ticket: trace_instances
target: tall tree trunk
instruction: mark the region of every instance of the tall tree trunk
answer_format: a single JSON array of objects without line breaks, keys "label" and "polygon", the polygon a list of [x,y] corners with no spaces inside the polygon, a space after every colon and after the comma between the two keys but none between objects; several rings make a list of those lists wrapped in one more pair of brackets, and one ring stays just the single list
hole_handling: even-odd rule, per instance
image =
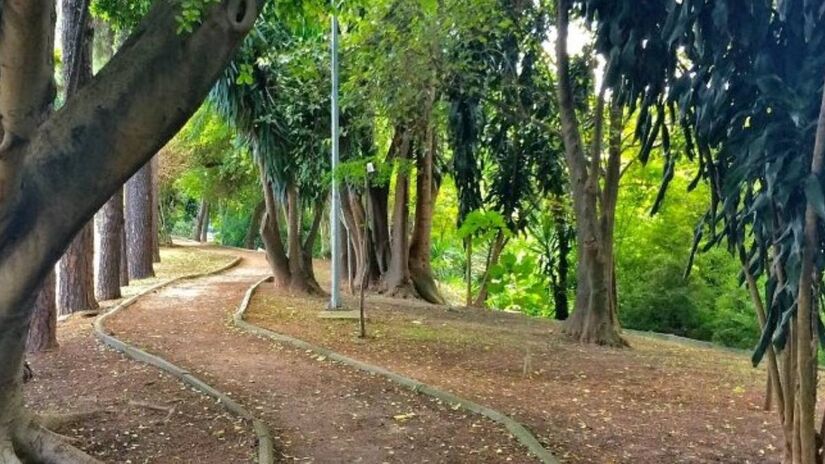
[{"label": "tall tree trunk", "polygon": [[265,212],[265,201],[263,200],[257,203],[255,209],[254,209],[250,218],[250,223],[244,241],[244,248],[249,249],[255,249],[255,241],[258,236],[262,218]]},{"label": "tall tree trunk", "polygon": [[58,344],[56,336],[57,314],[55,288],[56,290],[56,277],[54,272],[50,272],[47,277],[42,283],[34,304],[34,310],[26,344],[26,349],[29,353],[50,351],[57,348]]},{"label": "tall tree trunk", "polygon": [[283,245],[278,218],[279,216],[278,210],[279,206],[273,192],[272,185],[262,173],[261,177],[265,203],[265,212],[261,222],[260,234],[266,253],[267,259],[273,274],[275,287],[281,289],[287,289],[291,280],[291,275],[288,258]]},{"label": "tall tree trunk", "polygon": [[[409,258],[409,175],[406,166],[400,165],[396,175],[391,235],[391,257],[389,267],[384,279],[384,290],[388,295],[405,298],[412,297],[417,297],[410,275]],[[411,141],[409,130],[404,130],[396,158],[402,163],[409,159]]]},{"label": "tall tree trunk", "polygon": [[129,275],[130,279],[142,279],[154,277],[153,260],[152,216],[151,207],[152,203],[151,196],[152,191],[151,187],[152,169],[151,162],[147,162],[126,184],[126,196],[125,217]]},{"label": "tall tree trunk", "polygon": [[415,219],[411,239],[409,257],[410,275],[417,293],[426,301],[436,304],[444,304],[444,300],[438,289],[431,266],[431,237],[434,208],[436,196],[436,187],[433,175],[433,167],[436,148],[436,141],[434,123],[428,121],[424,132],[424,142],[419,155],[416,159],[417,170]]},{"label": "tall tree trunk", "polygon": [[124,214],[122,189],[120,189],[104,206],[98,214],[97,222],[99,241],[96,293],[97,298],[101,300],[109,300],[121,298],[121,251],[123,247],[121,242],[123,234],[124,222]]},{"label": "tall tree trunk", "polygon": [[[94,228],[90,220],[75,237],[59,263],[57,298],[57,306],[60,314],[68,314],[78,311],[99,308],[94,296]],[[62,31],[63,75],[65,86],[65,100],[70,98],[92,78],[92,57],[93,31],[88,12],[89,0],[62,0]]]},{"label": "tall tree trunk", "polygon": [[557,0],[557,34],[556,49],[557,87],[560,117],[562,125],[562,135],[569,172],[577,229],[577,241],[578,255],[576,308],[566,325],[565,330],[571,337],[581,342],[618,346],[627,345],[620,335],[614,297],[612,243],[612,237],[604,237],[604,215],[599,219],[599,206],[605,208],[600,195],[602,127],[604,116],[604,88],[599,95],[595,116],[593,146],[589,164],[582,143],[580,129],[575,110],[567,49],[570,0]]},{"label": "tall tree trunk", "polygon": [[200,242],[201,240],[205,217],[206,217],[208,206],[206,199],[205,198],[201,200],[195,222],[193,226],[191,237],[192,240]]},{"label": "tall tree trunk", "polygon": [[152,186],[151,204],[152,212],[152,243],[153,263],[161,263],[160,248],[161,239],[160,230],[160,219],[159,188],[158,171],[159,161],[159,157],[155,156],[152,160],[152,180],[151,178]]},{"label": "tall tree trunk", "polygon": [[[128,270],[125,266],[125,260],[123,192],[122,186],[106,203],[96,216],[96,224],[99,241],[99,248],[97,252],[97,275],[95,296],[100,300],[106,300],[117,299],[121,297],[121,285],[128,285]],[[114,33],[105,21],[95,21],[94,53],[98,62],[105,65],[114,53]],[[121,281],[124,276],[125,282]]]}]

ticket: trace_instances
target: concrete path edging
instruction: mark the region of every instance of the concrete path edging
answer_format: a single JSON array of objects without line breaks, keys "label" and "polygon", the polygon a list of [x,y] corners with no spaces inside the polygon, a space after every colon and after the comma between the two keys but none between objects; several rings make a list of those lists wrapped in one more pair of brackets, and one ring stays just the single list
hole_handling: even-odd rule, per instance
[{"label": "concrete path edging", "polygon": [[138,301],[141,297],[184,280],[190,280],[215,275],[226,271],[236,266],[242,261],[242,257],[235,257],[233,261],[216,269],[201,273],[194,273],[166,280],[154,285],[123,301],[111,310],[97,317],[94,323],[94,334],[102,343],[135,360],[161,369],[186,384],[217,400],[227,411],[252,423],[253,429],[258,441],[258,464],[274,464],[274,443],[267,425],[255,417],[246,409],[227,395],[221,392],[182,368],[156,355],[146,352],[115,337],[105,328],[105,321],[112,316],[124,310]]},{"label": "concrete path edging", "polygon": [[249,323],[244,320],[244,316],[257,289],[264,283],[273,280],[270,275],[254,283],[247,291],[233,317],[234,324],[239,328],[255,335],[293,346],[297,348],[314,352],[325,357],[365,372],[382,376],[417,393],[432,397],[470,412],[481,415],[503,426],[524,446],[544,464],[560,464],[560,462],[550,451],[543,447],[533,434],[519,422],[500,412],[485,406],[460,397],[452,393],[431,386],[424,383],[378,366],[363,362],[347,356],[293,337],[275,332]]}]

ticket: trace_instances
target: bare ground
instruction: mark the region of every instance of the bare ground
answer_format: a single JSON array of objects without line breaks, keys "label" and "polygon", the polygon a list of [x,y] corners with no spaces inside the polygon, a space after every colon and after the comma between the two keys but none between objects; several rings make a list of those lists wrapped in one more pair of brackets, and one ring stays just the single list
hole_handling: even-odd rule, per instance
[{"label": "bare ground", "polygon": [[[97,413],[60,428],[58,432],[72,439],[75,444],[104,462],[119,463],[221,463],[250,462],[255,451],[255,442],[252,427],[225,412],[221,405],[155,369],[135,362],[101,345],[92,335],[90,318],[72,318],[58,326],[60,348],[56,351],[28,356],[36,377],[25,388],[25,400],[34,411],[48,415],[87,412]],[[227,256],[203,253],[196,262],[189,250],[173,249],[163,251],[164,264],[157,266],[159,278],[137,282],[128,292],[133,293],[164,278],[214,267],[219,263],[228,262]]]},{"label": "bare ground", "polygon": [[241,333],[230,327],[229,320],[250,284],[269,272],[261,254],[232,251],[226,253],[243,255],[245,259],[240,266],[224,274],[182,283],[148,296],[111,320],[107,325],[116,335],[178,364],[234,398],[267,422],[274,433],[276,452],[284,462],[461,463],[536,462],[503,428],[488,420],[462,412],[399,387],[380,377],[372,376],[309,354]]},{"label": "bare ground", "polygon": [[[526,425],[566,463],[778,463],[781,432],[775,413],[763,411],[765,371],[751,368],[747,357],[725,351],[626,334],[631,349],[616,349],[578,345],[565,338],[556,322],[489,310],[438,307],[413,301],[400,301],[372,295],[367,304],[369,341],[357,340],[354,321],[318,320],[317,313],[324,308],[325,300],[289,297],[265,285],[254,299],[248,315],[248,322],[315,343],[437,386],[503,411]],[[347,306],[356,307],[357,299],[348,298]],[[327,279],[321,263],[319,277]]]}]

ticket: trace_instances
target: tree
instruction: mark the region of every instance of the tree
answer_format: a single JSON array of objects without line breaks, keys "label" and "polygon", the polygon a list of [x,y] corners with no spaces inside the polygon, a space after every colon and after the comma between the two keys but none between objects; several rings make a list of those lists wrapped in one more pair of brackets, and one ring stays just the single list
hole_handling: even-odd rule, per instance
[{"label": "tree", "polygon": [[[329,136],[329,109],[325,102],[329,80],[326,43],[320,15],[301,10],[297,16],[288,9],[277,9],[273,6],[262,11],[263,19],[256,27],[256,33],[249,36],[234,61],[214,89],[211,100],[219,112],[239,133],[239,137],[249,148],[258,167],[265,201],[265,212],[260,232],[275,279],[275,286],[299,293],[324,294],[312,270],[311,257],[323,211],[323,200],[326,196],[325,173],[328,169],[326,142]],[[280,205],[285,206],[285,238],[281,229]],[[310,210],[312,219],[307,225],[303,219],[305,210]]]},{"label": "tree", "polygon": [[[57,296],[57,306],[60,314],[68,314],[81,310],[97,309],[98,305],[94,293],[94,233],[93,220],[82,228],[70,245],[59,264]],[[76,92],[92,78],[92,60],[93,28],[90,19],[88,0],[62,0],[62,35],[61,40],[63,56],[63,79],[65,90],[65,100],[72,98]]]},{"label": "tree", "polygon": [[255,19],[258,8],[254,1],[231,0],[212,5],[181,23],[180,4],[157,1],[133,35],[98,76],[77,92],[57,113],[47,115],[54,97],[53,58],[54,2],[40,1],[4,3],[0,26],[3,33],[0,42],[3,77],[0,81],[0,109],[3,137],[0,147],[0,268],[0,400],[0,460],[14,464],[26,460],[46,462],[97,462],[40,426],[25,409],[21,391],[23,355],[36,292],[75,235],[128,177],[140,168],[195,110]]},{"label": "tree", "polygon": [[557,97],[566,159],[569,172],[574,214],[576,219],[577,279],[575,309],[564,330],[572,337],[582,342],[619,346],[626,345],[619,333],[613,249],[613,227],[621,161],[621,151],[616,139],[620,141],[621,127],[621,108],[615,98],[610,103],[610,139],[606,167],[602,165],[603,129],[606,97],[604,86],[599,92],[594,110],[592,145],[589,156],[583,144],[582,129],[577,115],[573,81],[567,46],[570,0],[557,0],[556,35]]},{"label": "tree", "polygon": [[666,166],[659,197],[665,195],[677,158],[670,148],[670,132],[677,128],[686,135],[686,159],[697,161],[699,173],[694,185],[704,179],[709,185],[711,205],[697,229],[694,251],[724,243],[743,260],[743,273],[756,309],[765,308],[763,333],[752,360],[757,364],[767,353],[784,434],[784,463],[812,464],[823,459],[821,445],[825,430],[815,427],[818,336],[823,333],[820,313],[823,263],[823,158],[825,150],[825,96],[823,90],[825,59],[820,49],[825,37],[823,1],[752,2],[745,6],[738,2],[719,0],[713,3],[672,1],[638,4],[634,2],[581,2],[588,18],[595,21],[598,50],[610,58],[607,81],[624,102],[638,109],[636,136],[647,151],[656,140],[662,144]]},{"label": "tree", "polygon": [[129,279],[142,279],[154,277],[153,256],[152,171],[152,163],[148,162],[126,183],[125,194],[125,225],[128,260]]}]

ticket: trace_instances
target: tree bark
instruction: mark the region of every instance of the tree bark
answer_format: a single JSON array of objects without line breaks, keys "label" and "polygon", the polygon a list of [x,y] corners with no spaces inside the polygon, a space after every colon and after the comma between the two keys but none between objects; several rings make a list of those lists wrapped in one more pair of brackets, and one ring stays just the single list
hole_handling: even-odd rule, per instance
[{"label": "tree bark", "polygon": [[350,186],[343,186],[340,197],[342,215],[349,242],[348,246],[351,257],[351,270],[352,278],[350,282],[351,292],[354,294],[361,285],[361,279],[366,261],[366,254],[363,248],[364,242],[364,230],[363,225],[365,220],[358,195]]},{"label": "tree bark", "polygon": [[312,279],[317,281],[314,273],[313,256],[314,248],[324,216],[324,206],[325,202],[322,195],[315,203],[313,214],[313,220],[302,247],[303,265],[305,270]]},{"label": "tree bark", "polygon": [[136,172],[174,134],[197,109],[257,15],[257,3],[250,1],[233,1],[211,4],[192,33],[178,33],[179,3],[156,1],[133,35],[97,77],[66,102],[61,110],[45,118],[45,112],[53,100],[54,2],[43,0],[4,2],[0,19],[0,69],[0,119],[3,141],[0,145],[0,342],[0,454],[4,462],[60,462],[89,463],[98,462],[37,425],[25,408],[21,389],[23,356],[36,294],[74,236],[130,176]]},{"label": "tree bark", "polygon": [[147,162],[126,184],[126,196],[125,219],[127,243],[128,263],[129,276],[130,280],[144,279],[155,276],[153,265],[153,248],[151,200],[151,190],[152,167],[151,162]]},{"label": "tree bark", "polygon": [[121,297],[121,251],[123,247],[121,242],[123,233],[124,223],[123,196],[121,190],[112,196],[97,215],[97,226],[99,241],[96,293],[96,297],[100,300],[113,300]]},{"label": "tree bark", "polygon": [[[566,325],[565,330],[571,337],[581,342],[625,347],[626,342],[620,337],[613,281],[612,236],[605,236],[610,207],[605,205],[599,191],[600,186],[602,127],[604,112],[604,89],[600,91],[595,115],[593,148],[588,165],[581,139],[580,129],[575,110],[567,49],[567,40],[569,20],[569,0],[557,0],[557,40],[556,44],[557,90],[564,148],[569,171],[577,229],[577,241],[578,255],[576,308]],[[602,214],[599,218],[600,205]]]},{"label": "tree bark", "polygon": [[26,344],[26,350],[30,353],[50,351],[57,348],[58,344],[56,336],[57,314],[55,289],[56,287],[56,277],[54,272],[50,272],[38,292],[35,302],[32,319]]},{"label": "tree bark", "polygon": [[208,234],[210,223],[211,209],[211,205],[208,201],[204,203],[203,219],[200,225],[200,230],[198,240],[199,242],[204,243],[208,242]]},{"label": "tree bark", "polygon": [[297,185],[292,183],[287,186],[288,228],[288,233],[287,237],[288,243],[288,255],[291,278],[289,287],[291,292],[302,294],[322,294],[324,293],[320,286],[314,278],[311,271],[308,271],[305,265],[301,236],[301,215],[302,207]]},{"label": "tree bark", "polygon": [[283,245],[278,218],[278,205],[272,189],[272,185],[261,173],[263,190],[265,202],[265,212],[261,224],[260,235],[266,251],[267,259],[274,277],[274,284],[276,288],[287,289],[291,280],[291,275],[288,258]]},{"label": "tree bark", "polygon": [[[94,232],[92,220],[81,229],[74,239],[59,263],[57,297],[57,306],[60,314],[70,314],[77,311],[99,308],[94,293]],[[88,12],[89,0],[62,0],[62,44],[63,76],[65,87],[65,100],[70,98],[92,78],[92,55],[93,31]]]},{"label": "tree bark", "polygon": [[[804,242],[799,283],[796,319],[796,345],[797,387],[794,444],[799,446],[799,453],[794,450],[794,459],[801,464],[815,464],[820,456],[815,423],[817,376],[817,357],[818,343],[816,331],[819,309],[818,299],[821,276],[816,267],[817,256],[821,255],[819,231],[820,222],[813,199],[808,198],[805,214]],[[821,182],[825,160],[825,92],[823,92],[811,165],[811,174],[817,181]]]},{"label": "tree bark", "polygon": [[436,195],[436,187],[433,175],[433,166],[436,148],[436,141],[434,123],[428,120],[424,134],[424,139],[420,153],[416,160],[417,169],[415,218],[410,247],[409,257],[410,275],[417,293],[426,301],[436,304],[444,304],[444,299],[440,293],[431,269],[431,237],[434,206]]},{"label": "tree bark", "polygon": [[474,302],[472,306],[481,308],[486,307],[486,302],[489,292],[490,269],[498,263],[507,241],[503,233],[499,231],[489,251],[488,257],[486,261],[484,274],[481,280],[478,293]]},{"label": "tree bark", "polygon": [[557,242],[557,254],[555,275],[552,284],[554,305],[555,319],[563,321],[569,317],[569,306],[567,290],[568,286],[568,282],[569,264],[568,259],[570,251],[570,245],[569,241],[570,235],[564,211],[562,207],[556,207],[554,210],[555,233]]},{"label": "tree bark", "polygon": [[202,199],[200,204],[196,218],[191,235],[191,239],[195,241],[201,242],[202,233],[204,226],[204,222],[207,212],[208,205],[206,199]]},{"label": "tree bark", "polygon": [[[119,269],[120,279],[120,286],[124,287],[129,285],[128,255],[125,222],[125,209],[124,212],[124,220],[119,234],[120,246],[120,265]],[[123,187],[121,187],[121,195],[123,195]]]},{"label": "tree bark", "polygon": [[[391,255],[390,264],[384,280],[384,290],[388,295],[402,298],[417,297],[417,293],[413,287],[410,275],[409,258],[409,176],[406,166],[400,165],[396,175],[391,235]],[[401,143],[395,157],[402,163],[408,160],[410,151],[410,135],[408,130],[404,130]]]},{"label": "tree bark", "polygon": [[152,245],[153,263],[161,263],[160,248],[161,241],[160,228],[160,215],[158,169],[159,164],[157,155],[151,160],[152,168],[152,173],[151,186],[152,190],[151,194],[152,228]]},{"label": "tree bark", "polygon": [[250,223],[244,241],[244,248],[249,249],[255,249],[255,241],[258,236],[262,218],[265,212],[265,201],[263,200],[257,203],[255,208],[252,213],[250,219]]}]

